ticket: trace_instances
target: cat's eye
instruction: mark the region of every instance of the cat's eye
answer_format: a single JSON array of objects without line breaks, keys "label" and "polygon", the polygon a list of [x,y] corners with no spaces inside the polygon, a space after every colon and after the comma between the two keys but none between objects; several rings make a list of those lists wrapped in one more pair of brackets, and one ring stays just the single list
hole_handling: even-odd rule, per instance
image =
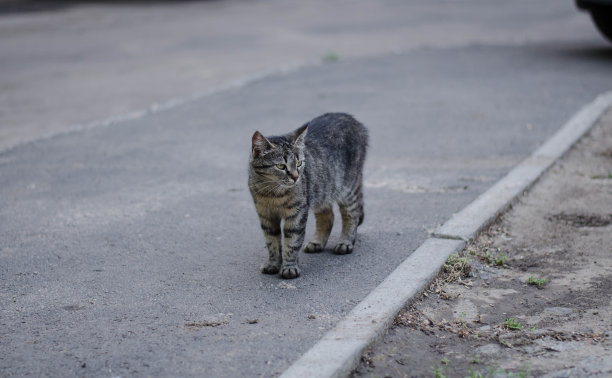
[{"label": "cat's eye", "polygon": [[302,161],[300,160],[301,161],[297,161],[297,167],[300,167],[302,165]]},{"label": "cat's eye", "polygon": [[276,164],[276,168],[281,169],[279,170],[283,170],[287,167],[286,166],[285,164]]}]

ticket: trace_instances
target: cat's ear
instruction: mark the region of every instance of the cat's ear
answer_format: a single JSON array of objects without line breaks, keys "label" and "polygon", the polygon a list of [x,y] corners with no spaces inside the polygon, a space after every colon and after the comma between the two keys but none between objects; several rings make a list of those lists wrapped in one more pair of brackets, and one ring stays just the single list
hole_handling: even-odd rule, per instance
[{"label": "cat's ear", "polygon": [[305,144],[304,145],[306,135],[307,133],[308,124],[305,124],[290,134],[292,143],[294,146],[303,148]]},{"label": "cat's ear", "polygon": [[266,151],[272,148],[274,145],[257,130],[252,137],[252,157],[258,157]]}]

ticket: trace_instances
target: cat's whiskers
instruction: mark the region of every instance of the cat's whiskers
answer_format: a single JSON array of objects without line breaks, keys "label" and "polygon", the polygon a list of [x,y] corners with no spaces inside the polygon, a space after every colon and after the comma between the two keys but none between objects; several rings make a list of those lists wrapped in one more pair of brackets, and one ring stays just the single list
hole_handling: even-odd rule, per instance
[{"label": "cat's whiskers", "polygon": [[268,180],[263,180],[252,183],[252,189],[259,193],[263,195],[267,195],[274,194],[276,195],[280,193],[279,189],[283,187],[275,180],[270,179]]}]

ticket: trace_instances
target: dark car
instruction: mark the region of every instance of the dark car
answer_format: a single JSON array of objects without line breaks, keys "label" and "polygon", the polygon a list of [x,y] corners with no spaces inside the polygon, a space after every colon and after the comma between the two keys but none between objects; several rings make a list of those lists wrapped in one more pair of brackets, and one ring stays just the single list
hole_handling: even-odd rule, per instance
[{"label": "dark car", "polygon": [[612,0],[576,0],[576,4],[578,8],[589,11],[595,24],[599,30],[608,40],[612,42]]}]

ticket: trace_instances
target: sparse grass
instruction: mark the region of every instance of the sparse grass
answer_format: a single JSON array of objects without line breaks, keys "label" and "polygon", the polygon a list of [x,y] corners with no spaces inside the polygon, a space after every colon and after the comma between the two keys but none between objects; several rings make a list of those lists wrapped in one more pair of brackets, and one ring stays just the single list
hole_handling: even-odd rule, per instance
[{"label": "sparse grass", "polygon": [[458,319],[454,320],[456,321],[454,322],[463,327],[466,327],[467,325],[466,316],[468,315],[464,312],[461,312],[459,315]]},{"label": "sparse grass", "polygon": [[502,370],[501,370],[496,369],[492,372],[491,377],[496,377],[517,378],[527,378],[528,374],[527,370],[524,369],[518,372]]},{"label": "sparse grass", "polygon": [[439,365],[433,368],[433,373],[435,378],[445,378],[447,377],[450,360],[448,358],[444,358],[439,362],[443,365],[443,367]]},{"label": "sparse grass", "polygon": [[462,279],[468,277],[471,271],[471,266],[468,258],[456,253],[449,255],[443,267],[443,273],[438,275],[430,285],[429,290],[438,294],[439,294],[442,299],[452,299],[443,292],[443,287],[447,284],[454,282],[468,286],[471,286],[470,282],[463,281]]},{"label": "sparse grass", "polygon": [[511,317],[505,319],[504,324],[505,327],[511,330],[519,330],[523,329],[523,325],[513,317]]},{"label": "sparse grass", "polygon": [[444,272],[449,274],[450,276],[444,281],[448,282],[446,283],[455,281],[460,278],[467,277],[470,271],[470,266],[467,258],[460,256],[456,253],[452,253],[447,259],[443,267]]},{"label": "sparse grass", "polygon": [[470,368],[468,370],[466,378],[499,378],[503,377],[508,378],[525,378],[528,376],[528,372],[525,368],[517,372],[504,370],[494,366],[490,366],[483,372],[475,371]]},{"label": "sparse grass", "polygon": [[505,254],[498,254],[493,261],[494,261],[495,265],[499,266],[503,266],[505,264],[507,257]]},{"label": "sparse grass", "polygon": [[489,265],[502,266],[505,264],[507,257],[505,254],[501,253],[497,250],[495,255],[490,250],[486,250],[484,258],[485,260]]},{"label": "sparse grass", "polygon": [[496,266],[501,266],[505,265],[507,258],[505,254],[500,252],[500,248],[493,247],[489,248],[484,248],[481,250],[475,249],[477,250],[471,250],[469,253],[477,257],[486,264]]},{"label": "sparse grass", "polygon": [[547,280],[543,278],[537,278],[536,276],[532,275],[528,278],[527,283],[530,285],[537,286],[538,289],[543,289],[544,286],[547,282]]},{"label": "sparse grass", "polygon": [[442,367],[437,366],[433,371],[434,377],[437,378],[446,378],[446,376],[442,371]]},{"label": "sparse grass", "polygon": [[445,265],[449,265],[451,266],[459,263],[462,264],[466,262],[468,260],[464,257],[460,257],[458,253],[453,253],[448,257],[446,262]]},{"label": "sparse grass", "polygon": [[591,176],[591,178],[597,180],[612,179],[612,172],[610,172],[606,175],[597,175]]},{"label": "sparse grass", "polygon": [[340,59],[339,58],[338,54],[332,52],[328,52],[330,53],[325,54],[322,59],[325,62],[336,62]]}]

